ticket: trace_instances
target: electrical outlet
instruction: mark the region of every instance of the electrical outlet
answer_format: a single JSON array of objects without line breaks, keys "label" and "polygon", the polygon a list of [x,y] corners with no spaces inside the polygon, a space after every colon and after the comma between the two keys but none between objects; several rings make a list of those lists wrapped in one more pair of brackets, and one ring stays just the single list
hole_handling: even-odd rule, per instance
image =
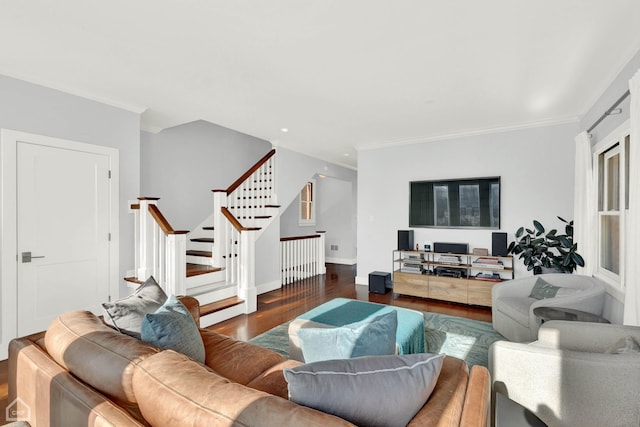
[{"label": "electrical outlet", "polygon": [[330,250],[333,251],[337,251],[338,249],[338,245],[330,245]]}]

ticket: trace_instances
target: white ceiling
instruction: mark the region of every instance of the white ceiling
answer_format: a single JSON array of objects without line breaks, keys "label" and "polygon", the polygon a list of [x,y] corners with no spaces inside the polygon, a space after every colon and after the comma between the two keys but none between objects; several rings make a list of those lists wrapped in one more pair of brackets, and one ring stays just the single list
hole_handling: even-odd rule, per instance
[{"label": "white ceiling", "polygon": [[319,158],[354,167],[357,163],[357,149],[468,133],[571,121],[584,114],[640,48],[640,1],[636,0],[439,0],[27,0],[0,0],[0,73],[141,112],[143,129],[154,131],[201,118]]}]

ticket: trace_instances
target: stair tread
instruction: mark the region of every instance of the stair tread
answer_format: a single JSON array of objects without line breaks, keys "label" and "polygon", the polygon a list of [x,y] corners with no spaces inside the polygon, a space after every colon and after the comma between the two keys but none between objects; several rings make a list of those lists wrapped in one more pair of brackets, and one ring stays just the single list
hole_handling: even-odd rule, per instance
[{"label": "stair tread", "polygon": [[203,316],[223,310],[244,303],[244,301],[236,296],[200,306],[200,315]]},{"label": "stair tread", "polygon": [[212,253],[211,251],[193,250],[187,250],[186,253],[189,256],[208,257],[212,257]]},{"label": "stair tread", "polygon": [[202,230],[212,231],[214,230],[214,226],[206,226],[202,227],[204,229]]},{"label": "stair tread", "polygon": [[214,239],[212,238],[207,238],[201,237],[203,238],[194,238],[189,240],[193,242],[208,243],[214,243]]},{"label": "stair tread", "polygon": [[222,270],[221,268],[204,265],[199,264],[187,263],[186,268],[186,276],[189,277],[220,271]]},{"label": "stair tread", "polygon": [[141,280],[140,280],[135,277],[125,277],[124,280],[131,283],[143,284],[145,282]]}]

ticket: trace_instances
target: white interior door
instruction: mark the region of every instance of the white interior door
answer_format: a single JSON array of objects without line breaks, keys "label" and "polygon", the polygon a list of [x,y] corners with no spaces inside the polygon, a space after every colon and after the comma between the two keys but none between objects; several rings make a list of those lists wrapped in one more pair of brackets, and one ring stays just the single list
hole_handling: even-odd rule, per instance
[{"label": "white interior door", "polygon": [[21,336],[46,329],[55,316],[66,311],[82,309],[100,313],[100,303],[109,300],[109,156],[102,154],[36,144],[28,142],[17,142],[17,149],[17,278],[17,334]]}]

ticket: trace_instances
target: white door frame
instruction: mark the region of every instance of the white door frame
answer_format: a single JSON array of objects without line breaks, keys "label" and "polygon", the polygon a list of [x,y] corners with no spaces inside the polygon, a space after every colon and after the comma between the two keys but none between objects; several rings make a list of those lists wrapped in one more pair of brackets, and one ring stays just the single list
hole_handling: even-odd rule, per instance
[{"label": "white door frame", "polygon": [[109,293],[112,298],[117,298],[119,291],[118,283],[119,265],[119,149],[5,129],[0,129],[0,307],[1,311],[0,322],[0,360],[8,358],[8,343],[17,336],[18,319],[17,304],[17,219],[16,215],[17,205],[17,144],[22,141],[55,148],[75,150],[108,156],[111,175],[109,182],[109,227],[111,235],[111,243],[109,247]]}]

